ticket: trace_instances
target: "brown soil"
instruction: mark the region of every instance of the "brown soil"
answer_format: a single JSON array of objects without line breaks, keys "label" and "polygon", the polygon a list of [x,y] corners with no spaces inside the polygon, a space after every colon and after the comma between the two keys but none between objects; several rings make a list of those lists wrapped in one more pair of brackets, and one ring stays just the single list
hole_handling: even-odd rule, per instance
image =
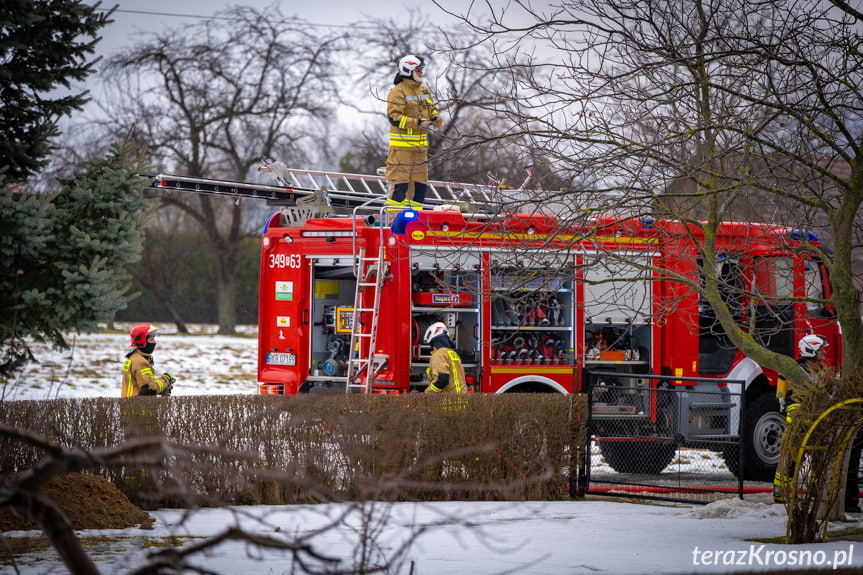
[{"label": "brown soil", "polygon": [[[131,503],[128,498],[111,483],[100,476],[76,473],[56,477],[45,485],[43,492],[56,502],[66,515],[75,530],[90,529],[121,529],[138,526],[143,529],[151,529],[155,518]],[[11,513],[8,507],[0,508],[0,532],[19,530],[35,530],[39,528],[33,523],[25,521]]]}]

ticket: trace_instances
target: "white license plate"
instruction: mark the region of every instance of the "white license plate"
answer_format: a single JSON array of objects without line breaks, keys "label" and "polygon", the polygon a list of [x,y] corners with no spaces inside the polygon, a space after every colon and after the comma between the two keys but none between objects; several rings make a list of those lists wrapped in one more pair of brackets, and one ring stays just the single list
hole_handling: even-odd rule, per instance
[{"label": "white license plate", "polygon": [[266,355],[266,364],[273,365],[285,365],[292,366],[296,365],[296,354],[288,353],[270,353]]}]

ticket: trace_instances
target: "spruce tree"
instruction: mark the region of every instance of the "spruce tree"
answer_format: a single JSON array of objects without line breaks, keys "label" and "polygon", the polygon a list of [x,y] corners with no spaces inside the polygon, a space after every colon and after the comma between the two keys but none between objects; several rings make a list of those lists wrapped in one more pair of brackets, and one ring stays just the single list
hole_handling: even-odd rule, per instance
[{"label": "spruce tree", "polygon": [[50,139],[57,135],[57,120],[75,110],[80,110],[89,99],[87,92],[73,89],[72,82],[82,82],[90,75],[97,60],[89,60],[99,39],[98,31],[108,23],[110,12],[97,11],[98,3],[92,6],[77,0],[0,0],[0,127],[0,168],[7,167],[7,181],[21,182],[43,165],[52,149]]},{"label": "spruce tree", "polygon": [[0,190],[0,221],[4,222],[0,237],[0,377],[8,377],[31,357],[25,338],[51,342],[57,347],[66,347],[64,333],[74,330],[87,332],[94,331],[100,321],[110,320],[116,312],[124,307],[128,298],[129,275],[126,267],[140,258],[144,225],[155,201],[144,196],[144,181],[136,175],[143,170],[130,148],[114,145],[106,158],[90,162],[75,176],[61,181],[62,191],[53,195],[24,193],[4,184]]},{"label": "spruce tree", "polygon": [[0,222],[4,222],[0,230],[0,299],[2,303],[0,317],[0,380],[33,358],[20,335],[33,332],[28,328],[24,328],[22,324],[25,308],[22,304],[24,297],[24,276],[35,269],[32,264],[44,258],[47,245],[50,240],[50,217],[54,209],[46,195],[23,194],[17,186],[5,182],[4,174],[0,174]]}]

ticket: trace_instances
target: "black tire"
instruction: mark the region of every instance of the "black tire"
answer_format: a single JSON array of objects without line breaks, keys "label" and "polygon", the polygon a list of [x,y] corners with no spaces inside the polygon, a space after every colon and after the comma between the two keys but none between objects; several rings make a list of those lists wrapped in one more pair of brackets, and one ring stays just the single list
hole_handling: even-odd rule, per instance
[{"label": "black tire", "polygon": [[670,464],[676,453],[676,446],[672,443],[653,443],[641,441],[606,441],[600,440],[598,443],[602,451],[602,455],[612,469],[620,473],[651,474],[659,474]]},{"label": "black tire", "polygon": [[[762,482],[772,482],[779,459],[781,444],[781,438],[785,425],[785,418],[778,412],[779,408],[778,400],[770,394],[763,393],[747,400],[744,417],[745,429],[742,434],[745,447],[744,452],[744,475],[743,479]],[[727,466],[735,476],[739,476],[739,461],[737,445],[725,449],[723,453]]]},{"label": "black tire", "polygon": [[633,435],[644,439],[637,441],[615,440],[609,441],[600,439],[598,443],[607,462],[618,473],[659,474],[669,465],[676,455],[678,444],[676,430],[678,403],[676,393],[659,389],[657,393],[657,429],[646,429],[641,426],[636,426],[633,432],[628,432],[625,425],[614,434],[622,436]]}]

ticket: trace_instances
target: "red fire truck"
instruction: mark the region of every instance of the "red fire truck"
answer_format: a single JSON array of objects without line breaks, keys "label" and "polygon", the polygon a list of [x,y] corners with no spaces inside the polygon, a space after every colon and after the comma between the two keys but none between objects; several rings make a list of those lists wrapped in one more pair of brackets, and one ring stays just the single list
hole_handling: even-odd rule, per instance
[{"label": "red fire truck", "polygon": [[[535,213],[505,213],[501,193],[489,188],[431,182],[427,210],[401,212],[389,222],[382,204],[386,186],[381,178],[305,172],[314,184],[302,186],[295,171],[281,174],[283,188],[254,186],[254,195],[288,203],[268,220],[263,234],[259,310],[259,392],[266,395],[329,391],[401,394],[424,389],[430,349],[420,340],[429,322],[442,321],[449,327],[474,393],[580,392],[586,370],[619,373],[620,377],[601,377],[594,391],[593,416],[654,429],[663,418],[654,392],[660,385],[685,391],[675,395],[677,417],[669,419],[664,433],[690,444],[706,438],[745,436],[745,477],[770,482],[777,461],[782,422],[774,392],[775,376],[733,348],[710,308],[694,288],[701,280],[700,227],[642,217],[603,217],[577,222]],[[725,223],[719,228],[717,272],[732,310],[755,330],[754,335],[771,350],[793,356],[797,339],[809,331],[827,336],[834,363],[842,347],[832,308],[805,300],[830,298],[830,286],[824,265],[794,249],[801,241],[818,242],[811,234],[763,224]],[[675,446],[656,444],[650,468],[632,467],[611,443],[602,446],[607,461],[619,471],[661,471],[672,459]],[[195,192],[242,193],[241,184],[197,182]],[[193,185],[160,175],[161,187],[181,189]],[[740,393],[745,393],[745,425],[740,429]]]}]

